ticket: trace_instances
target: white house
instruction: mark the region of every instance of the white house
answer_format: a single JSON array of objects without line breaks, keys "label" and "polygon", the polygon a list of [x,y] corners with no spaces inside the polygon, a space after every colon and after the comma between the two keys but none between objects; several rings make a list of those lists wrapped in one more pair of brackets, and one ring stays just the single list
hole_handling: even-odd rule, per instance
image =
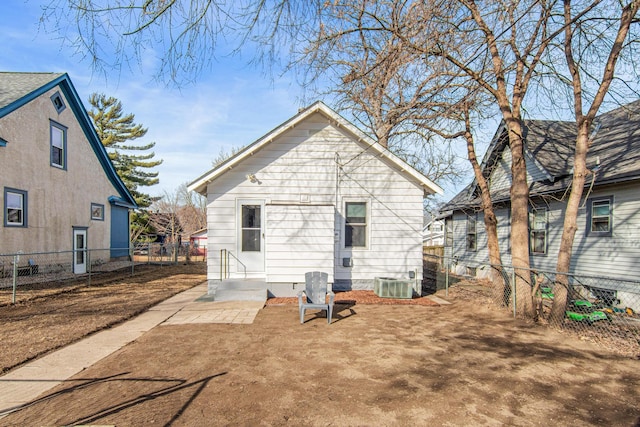
[{"label": "white house", "polygon": [[[107,259],[129,255],[129,209],[136,207],[134,199],[118,176],[68,75],[63,73],[35,73],[1,72],[0,78],[0,204],[3,209],[3,223],[0,229],[0,254],[25,253],[74,250],[73,271],[82,274],[86,269],[85,249],[111,249],[103,253]],[[63,263],[49,257],[50,262]]]},{"label": "white house", "polygon": [[[439,187],[321,102],[316,102],[224,162],[191,183],[188,189],[207,196],[208,248],[208,278],[211,289],[215,289],[221,280],[252,278],[264,282],[271,293],[277,296],[292,295],[304,286],[304,272],[316,270],[327,272],[334,289],[373,289],[373,279],[378,276],[415,279],[418,284],[422,278],[422,254],[423,198],[434,193],[443,193]],[[243,286],[241,279],[236,286]]]}]

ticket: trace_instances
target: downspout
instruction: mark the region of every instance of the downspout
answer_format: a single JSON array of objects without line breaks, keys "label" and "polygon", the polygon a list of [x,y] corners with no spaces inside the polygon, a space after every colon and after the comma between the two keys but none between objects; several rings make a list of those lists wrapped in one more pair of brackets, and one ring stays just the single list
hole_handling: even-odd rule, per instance
[{"label": "downspout", "polygon": [[341,233],[341,225],[339,222],[340,217],[339,214],[339,190],[340,168],[340,157],[338,151],[335,154],[335,189],[334,212],[334,281],[334,285],[336,280],[335,275],[336,271],[336,267],[339,266],[340,249]]}]

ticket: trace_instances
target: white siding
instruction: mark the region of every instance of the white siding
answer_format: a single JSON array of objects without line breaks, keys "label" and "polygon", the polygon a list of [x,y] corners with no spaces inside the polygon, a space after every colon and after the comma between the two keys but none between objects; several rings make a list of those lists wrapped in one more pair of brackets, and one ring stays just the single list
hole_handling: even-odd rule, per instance
[{"label": "white siding", "polygon": [[[332,255],[335,282],[357,287],[371,287],[374,276],[407,277],[409,271],[418,270],[419,280],[422,275],[422,245],[421,236],[423,216],[422,203],[424,190],[370,151],[365,144],[355,141],[331,123],[321,114],[314,114],[219,177],[208,185],[209,267],[209,280],[220,279],[220,249],[225,248],[233,252],[236,247],[236,200],[241,198],[262,199],[268,205],[329,205],[338,219],[332,221],[331,236],[338,246]],[[344,208],[346,200],[360,200],[368,202],[368,244],[366,248],[345,248],[343,234]],[[285,254],[284,245],[276,231],[267,229],[267,236],[274,239],[277,250],[273,249],[269,238],[265,241],[268,262],[276,262],[275,253]],[[293,277],[279,268],[271,278],[280,280]],[[353,258],[353,267],[342,267],[343,257]],[[253,183],[246,178],[250,174],[256,175],[257,182]],[[306,265],[295,271],[297,276]],[[317,261],[324,263],[324,258]]]},{"label": "white siding", "polygon": [[321,271],[329,274],[329,281],[333,283],[334,237],[334,205],[267,205],[266,222],[266,242],[268,247],[266,254],[266,275],[268,283],[295,283],[304,282],[304,273],[310,271]]}]

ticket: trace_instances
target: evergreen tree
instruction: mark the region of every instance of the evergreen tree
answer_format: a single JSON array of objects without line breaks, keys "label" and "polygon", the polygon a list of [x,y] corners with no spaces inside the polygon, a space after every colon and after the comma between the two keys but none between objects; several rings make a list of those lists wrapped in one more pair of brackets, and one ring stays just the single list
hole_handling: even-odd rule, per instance
[{"label": "evergreen tree", "polygon": [[[134,122],[135,117],[133,113],[123,114],[122,105],[118,99],[101,94],[93,93],[88,100],[92,107],[88,114],[92,119],[98,135],[106,149],[117,173],[133,196],[139,207],[144,208],[149,207],[155,199],[144,192],[140,191],[140,187],[147,187],[159,183],[158,172],[149,170],[161,164],[163,160],[153,160],[155,153],[147,151],[154,149],[155,142],[144,144],[138,144],[131,142],[146,135],[148,129]],[[148,152],[145,154],[135,154],[141,152]]]}]

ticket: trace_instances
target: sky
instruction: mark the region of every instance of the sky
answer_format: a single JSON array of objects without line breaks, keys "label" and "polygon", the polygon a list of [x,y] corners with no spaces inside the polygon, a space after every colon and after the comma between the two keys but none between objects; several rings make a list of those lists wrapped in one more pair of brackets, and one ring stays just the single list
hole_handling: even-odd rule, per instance
[{"label": "sky", "polygon": [[149,129],[141,143],[155,142],[155,158],[164,160],[158,168],[160,184],[142,189],[155,197],[173,193],[180,184],[192,181],[212,168],[212,162],[222,150],[229,152],[231,148],[244,146],[254,141],[295,114],[300,107],[301,90],[288,77],[276,79],[264,76],[260,70],[248,66],[239,58],[224,58],[215,63],[210,71],[202,74],[195,84],[178,87],[169,87],[153,78],[153,70],[126,70],[121,73],[115,71],[106,78],[93,70],[89,61],[83,60],[53,34],[47,34],[39,25],[43,0],[1,0],[0,15],[4,24],[0,27],[0,70],[19,72],[67,72],[87,109],[90,94],[96,92],[116,97],[122,102],[124,113],[134,113],[136,122]]}]

